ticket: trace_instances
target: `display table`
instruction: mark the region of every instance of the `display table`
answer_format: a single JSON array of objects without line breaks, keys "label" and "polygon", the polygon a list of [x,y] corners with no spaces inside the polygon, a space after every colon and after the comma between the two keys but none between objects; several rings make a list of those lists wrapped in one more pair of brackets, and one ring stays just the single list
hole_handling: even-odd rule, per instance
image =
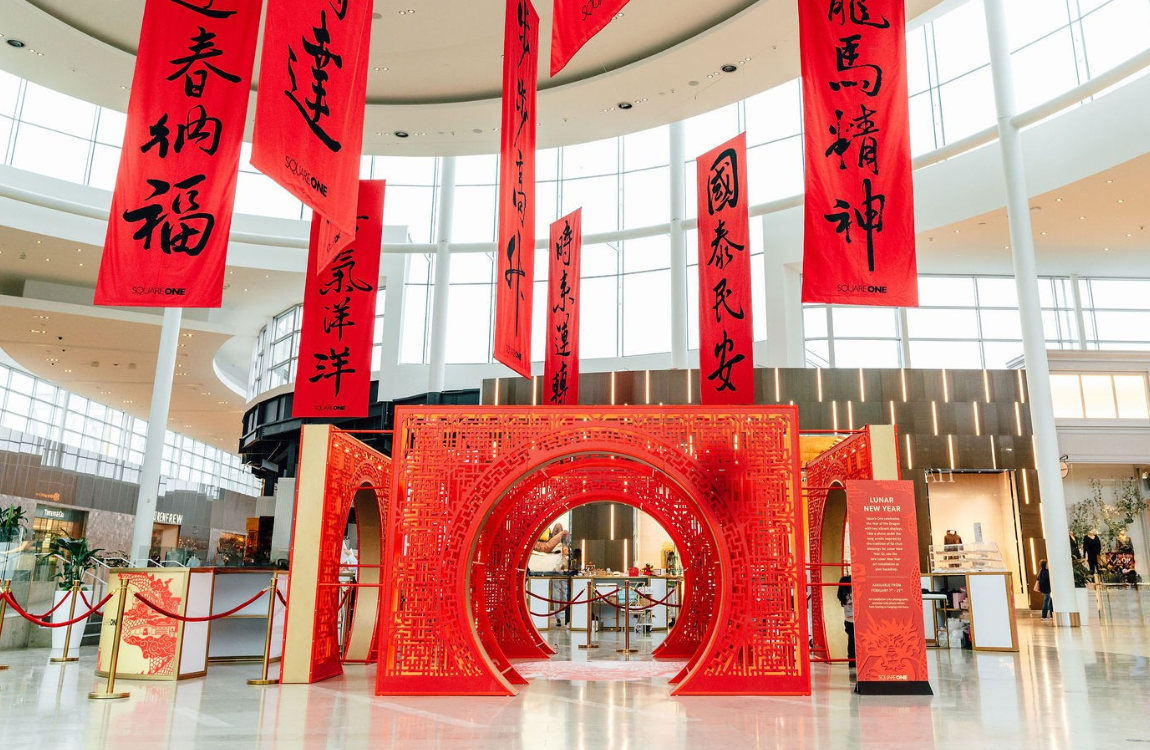
[{"label": "display table", "polygon": [[[272,573],[271,569],[231,568],[146,568],[116,570],[110,574],[109,591],[116,592],[122,578],[127,578],[131,588],[126,598],[116,679],[175,680],[205,675],[209,662],[262,660],[266,634],[268,600],[266,594],[229,617],[209,622],[188,623],[159,614],[139,600],[137,593],[167,612],[185,617],[203,617],[226,612],[241,604],[269,585]],[[96,674],[106,678],[114,639],[116,596],[105,606]],[[282,646],[283,606],[277,606],[271,642],[272,660],[279,659]],[[287,573],[282,571],[277,577],[277,587],[286,595]]]},{"label": "display table", "polygon": [[958,620],[963,630],[969,633],[972,648],[977,651],[1018,651],[1017,629],[1012,594],[1012,575],[1008,572],[967,572],[948,574],[934,574],[922,577],[924,587],[933,594],[941,595],[941,600],[936,596],[924,597],[924,618],[928,642],[933,632],[938,646],[947,647],[950,639],[942,637],[944,632],[949,633],[952,620]]}]

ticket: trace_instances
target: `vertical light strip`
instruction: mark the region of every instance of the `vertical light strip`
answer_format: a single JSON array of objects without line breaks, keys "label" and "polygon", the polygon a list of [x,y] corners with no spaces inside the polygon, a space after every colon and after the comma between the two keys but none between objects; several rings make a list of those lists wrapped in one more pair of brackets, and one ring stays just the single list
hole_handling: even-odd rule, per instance
[{"label": "vertical light strip", "polygon": [[848,430],[854,430],[853,419],[853,402],[847,400],[848,420]]},{"label": "vertical light strip", "polygon": [[494,405],[499,407],[499,391],[501,379],[496,378],[494,382]]},{"label": "vertical light strip", "polygon": [[1014,407],[1015,414],[1016,420],[1016,432],[1017,436],[1022,436],[1022,427],[1020,406],[1019,402],[1015,402]]},{"label": "vertical light strip", "polygon": [[944,368],[941,371],[942,386],[943,388],[944,402],[949,402],[949,391],[947,377],[947,372]]},{"label": "vertical light strip", "polygon": [[1028,539],[1029,543],[1032,573],[1035,577],[1038,575],[1036,554],[1034,542],[1034,538],[1032,537]]},{"label": "vertical light strip", "polygon": [[823,402],[823,395],[822,372],[821,368],[819,369],[815,369],[816,376],[817,390],[817,398],[819,402]]},{"label": "vertical light strip", "polygon": [[689,367],[686,371],[687,378],[686,401],[687,405],[692,403],[692,371]]},{"label": "vertical light strip", "polygon": [[992,468],[997,469],[997,459],[995,443],[995,436],[991,435],[987,437],[990,443],[990,448],[992,460]]},{"label": "vertical light strip", "polygon": [[581,540],[581,558],[583,566],[586,567],[587,561],[587,553],[586,546],[587,542],[585,538]]},{"label": "vertical light strip", "polygon": [[865,402],[866,398],[865,389],[864,372],[862,368],[859,368],[859,376],[860,398],[860,402]]},{"label": "vertical light strip", "polygon": [[1019,470],[1018,472],[1021,477],[1021,482],[1023,494],[1024,504],[1030,505],[1027,474],[1025,470]]},{"label": "vertical light strip", "polygon": [[954,454],[953,439],[953,435],[948,434],[947,437],[948,450],[950,462],[950,466],[951,470],[955,470],[956,466]]},{"label": "vertical light strip", "polygon": [[1033,468],[1037,471],[1038,468],[1037,463],[1037,456],[1038,454],[1036,442],[1036,436],[1032,434],[1031,438],[1032,446],[1032,454],[1034,458],[1033,464]]},{"label": "vertical light strip", "polygon": [[907,388],[906,375],[906,369],[900,369],[900,377],[901,381],[902,393],[903,402],[906,403],[908,400]]},{"label": "vertical light strip", "polygon": [[1017,370],[1017,375],[1019,394],[1020,401],[1024,404],[1026,403],[1026,399],[1025,384],[1022,370]]},{"label": "vertical light strip", "polygon": [[933,432],[934,436],[939,436],[937,409],[936,401],[932,401],[931,404],[932,416]]},{"label": "vertical light strip", "polygon": [[991,403],[990,387],[989,382],[988,371],[984,369],[982,372],[984,388],[985,403]]},{"label": "vertical light strip", "polygon": [[913,470],[913,460],[911,446],[911,437],[909,433],[905,435],[906,451],[907,466],[908,470]]},{"label": "vertical light strip", "polygon": [[609,539],[614,541],[615,533],[615,505],[613,502],[609,507]]},{"label": "vertical light strip", "polygon": [[630,562],[628,557],[629,545],[629,540],[625,539],[623,541],[623,571],[624,575],[627,575],[630,567]]},{"label": "vertical light strip", "polygon": [[832,429],[837,432],[839,428],[838,424],[838,420],[837,401],[832,401]]},{"label": "vertical light strip", "polygon": [[616,405],[616,374],[613,370],[610,374],[610,401],[611,405]]},{"label": "vertical light strip", "polygon": [[651,402],[650,397],[650,369],[645,372],[645,402],[648,406]]},{"label": "vertical light strip", "polygon": [[980,422],[979,411],[977,402],[972,402],[972,409],[973,413],[975,430],[976,436],[981,435],[980,426]]},{"label": "vertical light strip", "polygon": [[532,406],[539,406],[538,397],[538,388],[541,378],[539,377],[532,377]]},{"label": "vertical light strip", "polygon": [[895,403],[892,399],[890,402],[890,417],[892,426],[897,424],[895,408]]},{"label": "vertical light strip", "polygon": [[775,392],[775,399],[776,403],[781,402],[781,392],[780,377],[779,368],[774,368]]}]

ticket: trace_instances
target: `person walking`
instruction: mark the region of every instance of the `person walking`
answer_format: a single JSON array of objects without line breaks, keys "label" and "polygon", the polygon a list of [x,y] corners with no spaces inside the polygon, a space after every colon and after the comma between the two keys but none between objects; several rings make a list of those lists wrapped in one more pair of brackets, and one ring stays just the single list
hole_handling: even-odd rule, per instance
[{"label": "person walking", "polygon": [[1048,615],[1053,619],[1053,607],[1051,593],[1051,586],[1047,560],[1043,559],[1039,564],[1040,569],[1035,586],[1035,590],[1039,593],[1043,594],[1044,598],[1041,619],[1047,619]]},{"label": "person walking", "polygon": [[843,608],[844,628],[847,635],[847,653],[850,669],[856,669],[856,656],[854,632],[854,620],[853,591],[851,583],[852,577],[848,574],[840,578],[837,596]]}]

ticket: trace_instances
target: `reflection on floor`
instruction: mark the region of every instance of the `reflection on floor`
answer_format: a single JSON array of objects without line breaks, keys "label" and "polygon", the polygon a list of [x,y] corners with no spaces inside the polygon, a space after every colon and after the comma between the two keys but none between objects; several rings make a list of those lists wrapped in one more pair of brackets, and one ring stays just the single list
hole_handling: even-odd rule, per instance
[{"label": "reflection on floor", "polygon": [[[930,649],[928,657],[935,697],[859,697],[852,693],[850,676],[844,667],[814,666],[813,696],[782,698],[670,698],[666,673],[634,676],[627,671],[658,668],[648,655],[659,636],[637,637],[633,643],[644,652],[625,661],[615,653],[617,634],[604,633],[599,650],[571,650],[563,630],[548,634],[561,648],[556,660],[571,664],[541,672],[516,698],[373,697],[371,668],[351,667],[344,677],[313,686],[248,687],[245,680],[258,674],[258,665],[213,666],[208,677],[179,683],[120,682],[116,687],[132,691],[130,699],[112,703],[88,701],[86,693],[103,682],[93,678],[94,649],[83,649],[78,665],[49,665],[46,650],[3,652],[0,661],[12,667],[0,675],[0,748],[201,748],[215,750],[286,748],[453,748],[510,750],[544,748],[600,750],[662,748],[962,748],[1103,748],[1150,742],[1150,596],[1145,592],[1111,622],[1074,630],[1056,629],[1035,619],[1019,618],[1021,649],[1018,655]],[[562,668],[595,670],[593,680],[563,680]],[[613,668],[629,678],[621,681],[603,680],[602,675]]]}]

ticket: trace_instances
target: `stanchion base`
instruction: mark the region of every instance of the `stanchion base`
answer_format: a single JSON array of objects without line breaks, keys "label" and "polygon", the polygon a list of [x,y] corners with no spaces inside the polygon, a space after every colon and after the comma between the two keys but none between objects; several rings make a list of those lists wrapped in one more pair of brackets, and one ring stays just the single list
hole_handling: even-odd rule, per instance
[{"label": "stanchion base", "polygon": [[616,649],[616,653],[622,653],[627,654],[634,653],[638,653],[638,649]]},{"label": "stanchion base", "polygon": [[276,679],[247,679],[247,684],[255,686],[262,686],[275,685],[279,684],[280,680]]},{"label": "stanchion base", "polygon": [[578,649],[595,649],[600,648],[599,644],[590,644],[582,645],[578,645]]},{"label": "stanchion base", "polygon": [[79,657],[53,657],[49,659],[49,663],[68,663],[75,662],[79,661]]},{"label": "stanchion base", "polygon": [[102,693],[94,692],[89,694],[89,699],[96,700],[122,699],[130,696],[130,692],[114,693]]},{"label": "stanchion base", "polygon": [[8,665],[0,665],[0,671],[6,670],[10,668],[9,667]]}]

